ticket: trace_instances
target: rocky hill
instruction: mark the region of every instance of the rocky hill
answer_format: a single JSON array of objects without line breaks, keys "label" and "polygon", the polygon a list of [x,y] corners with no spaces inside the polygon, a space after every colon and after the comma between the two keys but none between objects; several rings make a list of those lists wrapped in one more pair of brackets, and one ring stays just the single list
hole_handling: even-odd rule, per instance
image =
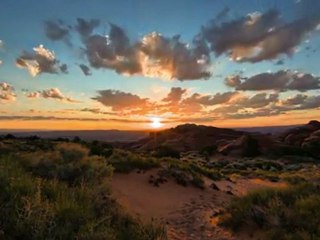
[{"label": "rocky hill", "polygon": [[286,144],[298,147],[310,153],[314,156],[316,157],[320,157],[320,122],[315,120],[311,120],[308,124],[288,130],[283,133],[279,136],[279,139]]},{"label": "rocky hill", "polygon": [[174,128],[169,129],[157,132],[150,133],[148,137],[137,142],[130,144],[130,148],[146,151],[151,151],[155,150],[161,146],[165,146],[179,152],[194,151],[201,151],[207,148],[214,148],[216,153],[227,155],[240,156],[252,156],[263,155],[282,156],[286,155],[303,156],[311,156],[316,157],[320,156],[320,122],[313,120],[307,124],[287,130],[276,136],[259,133],[253,133],[223,128],[219,128],[208,126],[189,124],[180,125]]}]

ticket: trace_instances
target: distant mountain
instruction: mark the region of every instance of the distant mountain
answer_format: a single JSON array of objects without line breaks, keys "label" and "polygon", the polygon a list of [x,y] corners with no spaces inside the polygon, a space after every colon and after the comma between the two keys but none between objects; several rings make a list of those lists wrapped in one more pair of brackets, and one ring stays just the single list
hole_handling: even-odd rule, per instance
[{"label": "distant mountain", "polygon": [[37,136],[41,138],[53,139],[60,138],[64,138],[73,139],[74,137],[78,137],[84,140],[89,141],[95,140],[109,142],[126,142],[137,141],[148,136],[148,132],[144,131],[131,131],[109,130],[92,130],[70,131],[34,131],[18,132],[14,130],[10,130],[2,131],[0,129],[0,134],[6,134],[10,133],[17,137]]},{"label": "distant mountain", "polygon": [[237,130],[247,132],[254,132],[266,134],[278,134],[287,130],[298,127],[303,126],[301,125],[289,125],[285,126],[271,126],[253,127],[235,128],[235,130]]}]

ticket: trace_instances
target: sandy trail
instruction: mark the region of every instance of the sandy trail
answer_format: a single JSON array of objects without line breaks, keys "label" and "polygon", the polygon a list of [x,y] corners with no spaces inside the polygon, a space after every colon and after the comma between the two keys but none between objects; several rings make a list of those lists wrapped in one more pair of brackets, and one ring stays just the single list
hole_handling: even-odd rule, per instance
[{"label": "sandy trail", "polygon": [[152,170],[145,173],[138,173],[134,172],[127,174],[115,174],[112,181],[112,187],[113,193],[118,202],[130,212],[137,215],[143,219],[148,220],[155,219],[161,221],[166,224],[169,238],[171,240],[207,240],[211,239],[230,240],[244,240],[248,238],[237,236],[236,238],[227,230],[217,226],[217,215],[235,195],[241,196],[245,194],[250,190],[265,187],[282,187],[286,185],[282,183],[275,183],[258,179],[239,179],[233,182],[227,181],[218,181],[214,182],[220,190],[215,190],[209,187],[212,181],[205,179],[206,188],[203,190],[193,187],[184,187],[177,184],[172,180],[162,184],[158,188],[147,182],[150,175],[157,176],[157,170]]}]

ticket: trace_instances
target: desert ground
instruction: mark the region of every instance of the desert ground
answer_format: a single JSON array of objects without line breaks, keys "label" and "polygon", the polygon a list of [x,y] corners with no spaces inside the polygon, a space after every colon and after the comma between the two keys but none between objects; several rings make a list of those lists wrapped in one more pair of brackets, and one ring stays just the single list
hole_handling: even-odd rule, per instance
[{"label": "desert ground", "polygon": [[[157,221],[165,224],[168,234],[169,240],[193,240],[197,239],[201,240],[212,239],[231,240],[236,239],[243,240],[250,239],[250,232],[245,234],[239,234],[235,237],[230,231],[217,225],[219,213],[230,201],[235,196],[243,196],[249,191],[264,188],[278,188],[285,187],[287,184],[283,182],[273,182],[256,178],[252,179],[241,178],[232,180],[213,181],[209,179],[205,178],[205,188],[201,189],[191,186],[185,187],[177,184],[173,181],[169,179],[166,183],[157,187],[148,182],[151,176],[156,176],[158,170],[154,169],[149,171],[134,172],[127,174],[114,174],[112,181],[112,188],[114,196],[123,207],[133,214],[137,215],[146,221]],[[213,182],[217,188],[215,190],[211,186]]]}]

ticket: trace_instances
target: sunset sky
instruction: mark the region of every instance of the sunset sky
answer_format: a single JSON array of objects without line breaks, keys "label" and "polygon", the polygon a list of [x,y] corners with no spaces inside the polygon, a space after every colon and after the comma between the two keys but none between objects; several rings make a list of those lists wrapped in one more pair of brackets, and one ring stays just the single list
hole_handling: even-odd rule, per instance
[{"label": "sunset sky", "polygon": [[320,120],[320,0],[172,0],[153,1],[139,0],[41,0],[2,0],[0,4],[0,129],[149,129],[153,127],[169,127],[184,123],[192,123],[228,127],[238,127],[300,124],[312,119]]}]

